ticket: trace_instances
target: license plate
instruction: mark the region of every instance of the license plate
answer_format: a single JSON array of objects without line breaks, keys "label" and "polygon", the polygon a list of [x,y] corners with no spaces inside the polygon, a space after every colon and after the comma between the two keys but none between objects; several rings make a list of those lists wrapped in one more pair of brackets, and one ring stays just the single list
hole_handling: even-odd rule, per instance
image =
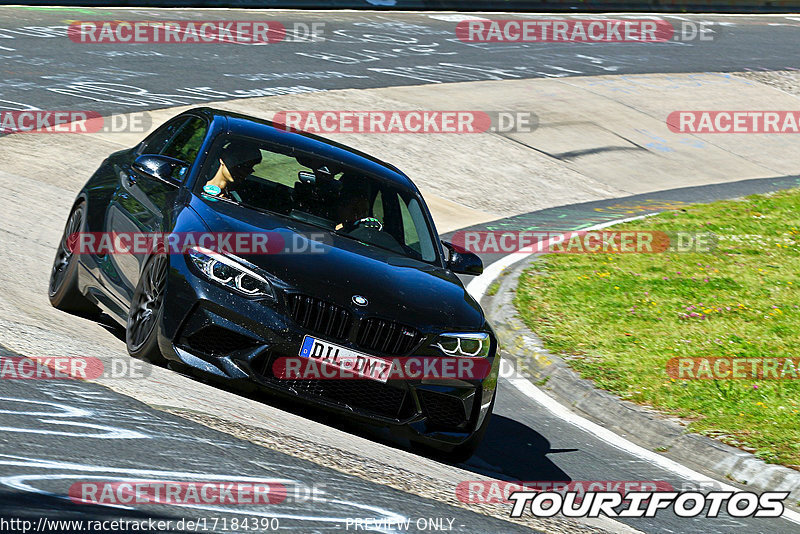
[{"label": "license plate", "polygon": [[342,377],[360,377],[375,380],[383,383],[387,382],[392,365],[389,361],[369,355],[335,344],[309,336],[305,336],[298,356],[314,359],[327,365],[345,371]]}]

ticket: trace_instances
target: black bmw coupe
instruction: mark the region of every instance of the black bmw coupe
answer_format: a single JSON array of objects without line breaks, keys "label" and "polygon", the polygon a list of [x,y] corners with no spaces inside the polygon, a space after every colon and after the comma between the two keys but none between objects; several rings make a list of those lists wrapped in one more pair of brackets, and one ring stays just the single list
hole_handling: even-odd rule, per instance
[{"label": "black bmw coupe", "polygon": [[[478,303],[466,291],[457,274],[479,275],[483,265],[478,257],[439,240],[428,206],[411,180],[394,166],[335,142],[253,117],[200,107],[169,120],[136,147],[109,155],[79,193],[70,214],[52,269],[49,292],[52,305],[65,311],[89,313],[106,312],[125,327],[130,356],[190,368],[239,385],[244,383],[391,429],[395,434],[461,461],[471,456],[486,430],[494,402],[499,362],[496,339]],[[290,377],[275,372],[277,359],[319,357],[332,352],[348,356],[340,361],[389,362],[397,358],[420,357],[480,360],[487,372],[472,376],[375,377]],[[324,365],[339,365],[335,357]]]}]

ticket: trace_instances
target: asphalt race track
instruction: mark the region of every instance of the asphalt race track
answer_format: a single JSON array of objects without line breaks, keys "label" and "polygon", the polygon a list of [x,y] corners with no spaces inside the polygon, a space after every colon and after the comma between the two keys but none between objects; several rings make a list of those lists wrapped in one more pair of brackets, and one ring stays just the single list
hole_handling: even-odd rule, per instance
[{"label": "asphalt race track", "polygon": [[[100,520],[116,518],[152,518],[173,521],[173,530],[182,517],[218,516],[219,525],[247,517],[278,517],[280,528],[300,532],[327,531],[349,518],[367,518],[395,522],[403,518],[396,510],[414,510],[418,517],[447,519],[455,532],[521,532],[529,530],[506,522],[397,491],[247,442],[164,413],[90,383],[44,386],[19,380],[3,388],[3,431],[9,437],[25,435],[26,448],[15,447],[13,439],[5,439],[0,454],[2,494],[0,516],[34,520],[43,515],[64,520],[91,516]],[[136,480],[223,481],[276,483],[282,486],[285,497],[278,512],[265,513],[263,504],[208,507],[187,506],[183,511],[170,505],[153,504],[142,507],[111,508],[89,504],[76,504],[58,494],[65,481],[116,480],[123,477]],[[187,462],[186,453],[190,447],[192,458]]]},{"label": "asphalt race track", "polygon": [[[308,91],[470,81],[619,74],[689,72],[726,72],[748,70],[790,70],[800,67],[796,52],[800,38],[800,20],[785,17],[665,16],[677,28],[685,27],[687,36],[702,24],[712,41],[649,43],[646,49],[630,43],[557,44],[518,44],[497,46],[491,43],[463,43],[454,36],[454,24],[463,17],[457,15],[278,12],[270,17],[297,31],[287,33],[287,41],[271,45],[245,45],[217,46],[186,44],[129,45],[64,43],[70,21],[123,19],[132,20],[162,20],[165,16],[156,10],[138,9],[115,10],[67,8],[47,11],[40,8],[0,8],[0,103],[9,110],[47,106],[51,109],[89,109],[105,114],[247,97]],[[264,17],[256,11],[193,11],[171,10],[169,20],[256,20]],[[311,35],[314,23],[325,23],[317,41]]]},{"label": "asphalt race track", "polygon": [[[644,45],[576,44],[487,46],[463,43],[454,38],[453,28],[460,16],[449,14],[339,12],[313,13],[210,10],[169,12],[168,19],[243,20],[274,19],[299,29],[295,41],[263,46],[77,44],[66,39],[66,28],[72,20],[163,20],[168,16],[156,10],[0,8],[0,110],[50,109],[90,110],[106,115],[244,98],[350,89],[475,81],[627,74],[800,69],[800,17],[666,16],[673,24],[705,24],[715,32],[713,41],[670,42]],[[413,491],[399,491],[360,473],[349,474],[346,462],[337,470],[225,433],[160,410],[93,383],[69,382],[4,381],[0,392],[0,518],[85,518],[178,519],[216,516],[230,523],[235,518],[260,516],[280,518],[280,528],[304,533],[354,529],[347,519],[368,518],[388,521],[370,531],[393,532],[410,517],[410,530],[431,531],[431,525],[418,519],[438,519],[457,532],[591,531],[591,527],[547,521],[534,529],[449,504],[435,495],[420,496]],[[661,481],[681,489],[692,482],[560,419],[507,382],[501,381],[494,418],[479,453],[452,475],[466,481],[471,474],[507,480],[588,481]],[[244,506],[185,510],[167,506],[112,508],[73,503],[63,493],[68,484],[89,479],[117,480],[123,477],[141,479],[274,481],[287,487],[287,501],[268,513]],[[593,202],[522,214],[475,228],[570,230],[631,215],[608,210],[600,217],[596,208],[627,204],[640,206],[700,202],[798,186],[796,175],[674,190],[666,184],[663,192]],[[800,525],[785,519],[682,519],[666,513],[651,519],[622,519],[628,527],[651,533],[708,532],[787,533],[800,531]],[[103,348],[126,354],[119,330],[111,326]],[[0,356],[17,355],[2,342],[15,318],[0,317]],[[300,30],[324,22],[323,40],[306,38]],[[385,438],[366,429],[347,426],[347,430],[385,445]],[[27,337],[49,331],[46,320],[24,332]],[[30,213],[31,226],[49,216],[44,210]],[[323,415],[301,412],[315,421],[329,422]],[[323,492],[315,498],[307,495],[315,486]],[[642,206],[635,215],[656,211]],[[611,532],[622,526],[606,523]],[[486,256],[486,265],[498,258]]]}]

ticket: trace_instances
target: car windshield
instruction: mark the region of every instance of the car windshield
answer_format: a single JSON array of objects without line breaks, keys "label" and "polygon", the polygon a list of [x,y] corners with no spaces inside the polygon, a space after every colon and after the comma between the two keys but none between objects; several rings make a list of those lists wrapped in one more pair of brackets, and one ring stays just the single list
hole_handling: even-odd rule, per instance
[{"label": "car windshield", "polygon": [[270,212],[329,230],[352,239],[421,261],[432,263],[438,258],[421,203],[415,192],[399,187],[341,163],[283,146],[247,138],[229,136],[215,144],[195,191],[208,200],[234,202],[250,209]]}]

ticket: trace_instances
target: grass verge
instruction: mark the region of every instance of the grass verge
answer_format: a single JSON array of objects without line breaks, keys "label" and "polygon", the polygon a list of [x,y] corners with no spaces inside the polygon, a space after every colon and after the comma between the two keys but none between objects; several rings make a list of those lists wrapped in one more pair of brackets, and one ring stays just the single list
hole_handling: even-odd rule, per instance
[{"label": "grass verge", "polygon": [[800,189],[700,205],[616,226],[612,230],[649,230],[671,232],[712,232],[719,238],[714,252],[638,254],[549,254],[521,275],[515,303],[524,322],[541,337],[548,350],[562,354],[570,366],[597,385],[626,399],[685,419],[690,429],[752,452],[765,461],[800,468],[800,380],[737,379],[733,380],[677,380],[667,375],[667,361],[676,357],[768,358],[800,357]]}]

